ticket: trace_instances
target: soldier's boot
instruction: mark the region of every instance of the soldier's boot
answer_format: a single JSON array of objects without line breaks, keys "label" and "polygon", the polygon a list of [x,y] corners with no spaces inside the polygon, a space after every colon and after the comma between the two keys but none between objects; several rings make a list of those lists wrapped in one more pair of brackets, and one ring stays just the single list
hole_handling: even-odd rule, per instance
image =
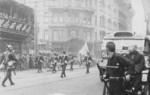
[{"label": "soldier's boot", "polygon": [[63,75],[61,73],[61,78],[63,78]]},{"label": "soldier's boot", "polygon": [[9,76],[7,75],[6,75],[3,80],[2,82],[2,86],[5,87],[6,87],[5,83],[7,80]]},{"label": "soldier's boot", "polygon": [[6,85],[4,84],[2,84],[2,87],[6,87]]},{"label": "soldier's boot", "polygon": [[15,85],[15,83],[11,83],[11,85]]},{"label": "soldier's boot", "polygon": [[66,77],[65,71],[64,73],[64,77]]},{"label": "soldier's boot", "polygon": [[9,82],[10,80],[10,85],[15,85],[15,84],[12,80],[11,76],[8,76]]}]

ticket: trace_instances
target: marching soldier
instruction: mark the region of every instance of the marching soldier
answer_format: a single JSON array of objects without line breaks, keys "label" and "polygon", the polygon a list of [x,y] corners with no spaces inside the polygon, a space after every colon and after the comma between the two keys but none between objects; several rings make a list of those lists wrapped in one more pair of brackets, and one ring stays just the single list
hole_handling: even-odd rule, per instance
[{"label": "marching soldier", "polygon": [[6,51],[2,54],[0,62],[0,64],[3,64],[4,68],[4,74],[7,70],[7,65],[8,65],[6,60],[7,60],[9,52],[8,48],[6,48]]},{"label": "marching soldier", "polygon": [[88,52],[84,59],[84,62],[86,62],[86,74],[90,73],[89,70],[90,66],[92,62],[92,58]]},{"label": "marching soldier", "polygon": [[57,72],[56,69],[57,64],[58,60],[57,56],[56,55],[53,59],[52,66],[52,73],[56,73]]},{"label": "marching soldier", "polygon": [[71,65],[70,70],[70,71],[74,71],[73,70],[74,58],[75,57],[71,56],[70,61],[70,67]]},{"label": "marching soldier", "polygon": [[42,71],[42,64],[44,60],[44,59],[41,53],[39,53],[39,55],[36,60],[38,64],[38,71],[36,72],[41,73]]},{"label": "marching soldier", "polygon": [[[7,66],[7,70],[6,70],[6,73],[4,78],[2,82],[2,85],[3,87],[6,87],[5,83],[7,81],[7,79],[9,79],[11,85],[14,85],[14,82],[12,80],[11,74],[14,69],[14,64],[17,62],[17,60],[14,54],[12,45],[9,45],[7,46],[7,56],[4,57],[2,57],[1,62],[3,61],[5,61],[5,64],[7,64],[6,66]],[[2,64],[2,63],[1,63]]]},{"label": "marching soldier", "polygon": [[68,59],[67,55],[66,55],[61,58],[63,58],[62,61],[63,59],[62,65],[62,69],[61,78],[66,77],[65,70],[66,72],[66,67],[68,63],[69,60]]}]

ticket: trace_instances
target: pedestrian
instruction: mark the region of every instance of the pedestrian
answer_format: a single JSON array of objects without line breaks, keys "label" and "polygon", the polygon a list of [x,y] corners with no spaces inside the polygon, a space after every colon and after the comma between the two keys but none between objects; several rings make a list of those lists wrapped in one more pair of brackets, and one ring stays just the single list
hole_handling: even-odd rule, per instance
[{"label": "pedestrian", "polygon": [[[11,75],[11,72],[14,70],[14,66],[17,61],[17,60],[14,53],[12,45],[8,45],[6,50],[7,50],[7,53],[8,55],[6,57],[7,70],[6,70],[6,73],[4,79],[3,78],[2,85],[3,87],[6,87],[5,83],[7,81],[7,79],[9,79],[11,85],[14,85],[15,83],[12,81],[12,75]],[[1,62],[2,62],[2,60],[5,60],[5,59],[2,59]],[[1,64],[2,64],[2,63]]]},{"label": "pedestrian", "polygon": [[61,78],[62,78],[66,77],[66,73],[65,73],[67,65],[69,60],[68,61],[68,56],[66,55],[65,54],[62,58],[63,62],[62,60],[62,69]]},{"label": "pedestrian", "polygon": [[41,53],[39,53],[39,55],[36,60],[37,60],[38,68],[38,69],[37,73],[41,73],[42,71],[42,64],[44,61],[44,59]]},{"label": "pedestrian", "polygon": [[[108,79],[107,78],[109,79],[109,77],[125,77],[126,79],[126,81],[130,81],[130,77],[133,72],[134,72],[133,68],[134,70],[134,66],[131,61],[127,60],[126,58],[121,55],[116,53],[115,50],[115,43],[113,42],[108,42],[106,45],[106,49],[108,56],[108,61],[107,66],[108,66],[110,67],[106,68],[106,76],[105,74],[104,79]],[[109,94],[112,95],[124,95],[123,88],[124,90],[123,85],[123,80],[110,80],[109,83]],[[118,67],[116,68],[110,68],[113,66]]]}]

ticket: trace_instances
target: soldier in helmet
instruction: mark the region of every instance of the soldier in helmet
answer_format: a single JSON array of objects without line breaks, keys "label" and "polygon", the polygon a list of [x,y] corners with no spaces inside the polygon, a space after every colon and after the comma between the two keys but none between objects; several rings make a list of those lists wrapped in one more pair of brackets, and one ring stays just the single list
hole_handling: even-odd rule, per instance
[{"label": "soldier in helmet", "polygon": [[39,53],[39,55],[36,59],[36,60],[38,64],[38,71],[36,72],[41,73],[42,71],[42,64],[44,61],[44,59],[41,53]]},{"label": "soldier in helmet", "polygon": [[6,51],[7,51],[6,55],[3,55],[6,57],[2,57],[1,61],[0,61],[2,65],[2,63],[4,60],[7,67],[5,68],[7,68],[5,76],[2,82],[2,86],[5,87],[6,87],[5,83],[7,80],[8,78],[9,80],[11,85],[14,85],[14,82],[12,80],[11,73],[14,69],[14,65],[17,61],[16,56],[15,58],[14,51],[12,45],[8,45]]},{"label": "soldier in helmet", "polygon": [[61,78],[66,77],[65,70],[66,72],[66,67],[68,63],[69,60],[67,55],[65,54],[62,58],[63,62],[62,60],[62,69]]},{"label": "soldier in helmet", "polygon": [[89,74],[90,73],[89,68],[90,70],[90,66],[92,62],[92,58],[88,52],[84,59],[84,62],[86,62],[86,74]]}]

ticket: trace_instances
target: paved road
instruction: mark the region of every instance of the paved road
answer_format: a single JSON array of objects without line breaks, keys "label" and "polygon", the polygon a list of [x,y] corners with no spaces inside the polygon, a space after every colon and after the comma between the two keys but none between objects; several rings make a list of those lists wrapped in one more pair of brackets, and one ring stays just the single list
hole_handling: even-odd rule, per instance
[{"label": "paved road", "polygon": [[[39,74],[34,70],[25,71],[23,72],[18,72],[16,76],[13,76],[13,78],[16,84],[14,85],[16,86],[10,86],[8,80],[7,83],[7,87],[6,88],[0,87],[0,95],[53,95],[57,94],[72,95],[102,95],[102,82],[101,84],[98,76],[98,72],[97,68],[92,68],[90,74],[85,74],[85,69],[78,69],[71,72],[72,71],[67,71],[66,74],[67,74],[67,78],[60,78],[60,74],[61,72],[56,73],[58,74],[52,74],[51,72],[47,72],[47,70],[44,70],[44,72]],[[1,79],[0,81],[1,83]]]}]

